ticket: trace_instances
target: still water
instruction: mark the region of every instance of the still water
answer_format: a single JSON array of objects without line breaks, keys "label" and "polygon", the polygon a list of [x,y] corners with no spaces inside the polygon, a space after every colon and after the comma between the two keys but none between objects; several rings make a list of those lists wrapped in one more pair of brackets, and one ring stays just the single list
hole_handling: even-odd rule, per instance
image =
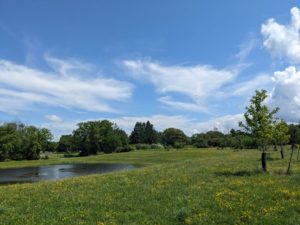
[{"label": "still water", "polygon": [[129,164],[118,164],[100,163],[95,164],[68,164],[54,165],[22,168],[4,169],[0,169],[0,184],[26,183],[36,182],[44,180],[55,180],[73,177],[91,174],[101,173],[105,173],[122,170],[130,170],[136,168],[136,166]]}]

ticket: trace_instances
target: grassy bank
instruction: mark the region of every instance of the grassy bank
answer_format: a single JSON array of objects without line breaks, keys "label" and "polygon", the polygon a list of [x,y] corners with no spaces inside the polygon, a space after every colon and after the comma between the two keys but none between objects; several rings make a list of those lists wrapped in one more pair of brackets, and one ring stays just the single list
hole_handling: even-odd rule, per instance
[{"label": "grassy bank", "polygon": [[260,173],[260,155],[258,151],[205,150],[188,149],[177,151],[138,151],[127,153],[103,155],[81,158],[62,158],[58,156],[53,156],[48,160],[0,163],[0,168],[18,167],[35,165],[80,162],[125,162],[148,165],[137,170],[100,175],[93,175],[57,181],[5,186],[0,186],[0,224],[140,224],[286,224],[300,224],[300,179],[299,162],[293,162],[293,174],[289,176],[280,174],[286,169],[287,161],[279,160],[279,152],[272,153],[273,160],[269,161],[269,173],[265,174]]}]

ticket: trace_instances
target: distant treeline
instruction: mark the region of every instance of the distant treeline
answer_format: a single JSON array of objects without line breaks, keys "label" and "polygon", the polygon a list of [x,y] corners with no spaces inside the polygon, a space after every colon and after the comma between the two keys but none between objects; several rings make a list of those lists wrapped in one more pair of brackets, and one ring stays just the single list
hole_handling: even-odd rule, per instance
[{"label": "distant treeline", "polygon": [[[137,149],[180,148],[190,145],[200,148],[214,147],[223,148],[227,147],[239,149],[255,149],[260,145],[255,138],[248,134],[239,130],[232,129],[229,134],[225,134],[219,131],[215,130],[204,133],[198,133],[188,137],[182,130],[174,128],[169,128],[161,132],[156,131],[153,125],[149,121],[136,123],[133,130],[129,136],[115,124],[107,120],[101,121],[91,121],[79,123],[77,128],[70,135],[62,135],[57,143],[52,140],[53,136],[49,130],[45,128],[39,128],[32,126],[28,126],[21,123],[5,123],[0,126],[0,161],[8,159],[17,160],[29,159],[27,160],[39,159],[42,153],[47,151],[52,152],[62,152],[66,154],[77,153],[82,156],[92,155],[99,153],[126,152]],[[289,131],[296,140],[300,144],[300,125],[296,125],[290,124]],[[288,141],[283,144],[289,144]],[[274,139],[274,141],[274,147],[276,144]]]},{"label": "distant treeline", "polygon": [[[231,129],[229,134],[225,134],[219,131],[209,131],[205,133],[200,133],[192,135],[191,140],[191,144],[198,148],[215,147],[223,148],[228,147],[236,149],[257,149],[260,145],[259,141],[251,135],[239,130]],[[287,126],[289,127],[289,134],[296,133],[296,141],[299,145],[300,141],[300,125],[291,124]],[[278,143],[276,138],[274,136],[274,141],[269,144],[272,146],[277,147]],[[285,143],[281,144],[291,144],[292,140],[291,141],[292,135],[289,141],[288,139]]]}]

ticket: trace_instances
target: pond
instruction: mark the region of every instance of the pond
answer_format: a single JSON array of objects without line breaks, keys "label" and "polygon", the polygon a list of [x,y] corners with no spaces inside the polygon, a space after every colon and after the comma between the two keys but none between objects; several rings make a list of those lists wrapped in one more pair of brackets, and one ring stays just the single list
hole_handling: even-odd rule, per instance
[{"label": "pond", "polygon": [[55,180],[80,176],[91,174],[105,173],[122,170],[130,170],[138,167],[130,164],[122,164],[100,163],[89,163],[91,164],[85,163],[87,164],[67,164],[53,165],[33,167],[21,168],[4,169],[0,169],[0,184],[28,183],[36,182],[46,180]]}]

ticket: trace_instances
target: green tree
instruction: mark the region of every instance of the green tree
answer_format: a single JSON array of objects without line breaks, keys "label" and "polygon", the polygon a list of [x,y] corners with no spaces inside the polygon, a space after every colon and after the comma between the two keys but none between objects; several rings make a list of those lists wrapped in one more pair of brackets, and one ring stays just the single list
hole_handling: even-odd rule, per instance
[{"label": "green tree", "polygon": [[130,137],[129,136],[130,142],[131,144],[135,144],[144,143],[144,139],[145,139],[144,135],[145,131],[145,127],[143,123],[141,122],[137,122],[134,127],[133,131],[131,132]]},{"label": "green tree", "polygon": [[7,123],[0,126],[0,160],[10,159],[17,160],[28,159],[30,160],[35,159],[39,159],[41,150],[42,151],[48,150],[52,136],[51,132],[47,129],[43,128],[40,129],[33,126],[26,126],[19,122],[13,122],[11,123]]},{"label": "green tree", "polygon": [[134,128],[129,138],[131,144],[142,144],[140,143],[150,144],[157,143],[157,139],[158,137],[157,132],[154,128],[153,124],[151,124],[148,120],[145,124],[145,122],[137,122],[134,127]]},{"label": "green tree", "polygon": [[38,159],[40,158],[40,154],[44,149],[47,145],[48,136],[48,132],[46,133],[37,128],[33,126],[27,126],[21,131],[22,137],[22,151],[23,159],[32,160]]},{"label": "green tree", "polygon": [[209,146],[206,135],[203,133],[199,133],[197,134],[193,134],[191,138],[191,142],[195,147],[200,148],[205,148],[209,147]]},{"label": "green tree", "polygon": [[162,140],[164,145],[169,146],[176,147],[176,145],[181,146],[185,145],[188,141],[188,137],[186,136],[182,130],[174,128],[167,128],[167,129],[163,131],[162,136]]},{"label": "green tree", "polygon": [[288,143],[290,138],[289,131],[289,127],[285,121],[283,120],[278,120],[280,121],[275,121],[274,123],[273,140],[276,147],[277,144],[280,148],[281,158],[284,159],[284,154],[283,145],[287,144]]},{"label": "green tree", "polygon": [[17,130],[15,125],[10,124],[2,124],[4,125],[0,126],[0,161],[10,158],[11,155],[17,147],[16,144],[20,148],[21,145],[20,138],[18,143],[17,141],[19,137],[18,136]]},{"label": "green tree", "polygon": [[80,151],[80,155],[86,156],[93,154],[97,154],[97,152],[102,152],[109,153],[114,151],[118,147],[124,146],[128,142],[126,133],[122,131],[114,124],[107,120],[103,120],[101,121],[91,121],[79,123],[77,129],[73,131],[74,143],[74,147]]},{"label": "green tree", "polygon": [[59,140],[56,150],[59,152],[70,152],[75,150],[73,145],[73,135],[62,135]]},{"label": "green tree", "polygon": [[297,125],[291,124],[289,127],[290,139],[291,149],[291,153],[288,165],[287,172],[285,173],[289,174],[291,169],[291,165],[292,159],[296,145],[300,143],[300,123]]},{"label": "green tree", "polygon": [[145,139],[145,143],[150,144],[157,143],[157,133],[155,129],[154,128],[153,124],[151,124],[148,120],[145,125],[145,133],[144,135]]},{"label": "green tree", "polygon": [[128,145],[129,141],[129,139],[127,133],[123,130],[119,128],[116,126],[115,125],[114,131],[115,135],[119,138],[121,142],[121,146],[125,146]]},{"label": "green tree", "polygon": [[39,128],[39,142],[41,143],[42,147],[42,151],[44,152],[49,150],[50,148],[51,150],[51,141],[53,138],[53,136],[49,129],[45,128],[41,128],[40,130]]},{"label": "green tree", "polygon": [[248,133],[252,136],[257,139],[259,145],[262,151],[261,157],[262,169],[263,171],[267,171],[267,167],[266,163],[267,161],[266,153],[268,144],[272,141],[274,117],[274,115],[278,112],[279,108],[270,111],[267,106],[262,103],[267,99],[268,95],[266,90],[256,91],[250,101],[250,105],[246,107],[246,111],[244,115],[245,121],[238,124]]}]

